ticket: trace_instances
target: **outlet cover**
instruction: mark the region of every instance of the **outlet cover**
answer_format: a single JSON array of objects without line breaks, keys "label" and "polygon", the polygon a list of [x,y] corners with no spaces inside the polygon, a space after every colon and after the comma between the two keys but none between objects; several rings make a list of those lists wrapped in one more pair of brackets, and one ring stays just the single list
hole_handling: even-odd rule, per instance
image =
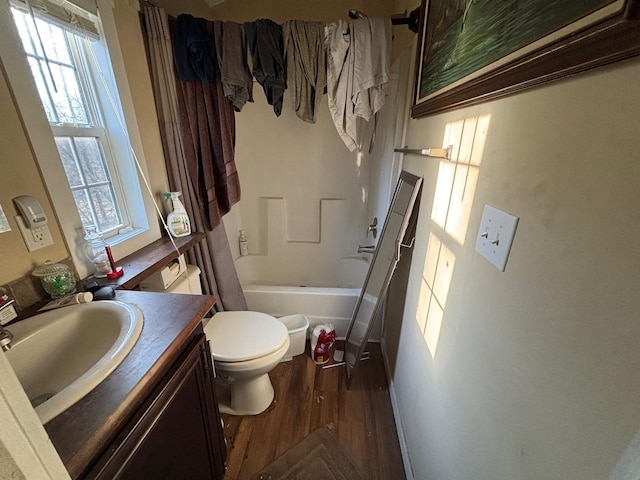
[{"label": "outlet cover", "polygon": [[505,271],[506,266],[519,218],[489,205],[485,205],[476,242],[475,249],[478,252],[501,271]]},{"label": "outlet cover", "polygon": [[42,226],[32,230],[27,227],[22,216],[18,215],[15,218],[28,250],[30,252],[52,245],[54,243],[49,229],[47,225]]}]

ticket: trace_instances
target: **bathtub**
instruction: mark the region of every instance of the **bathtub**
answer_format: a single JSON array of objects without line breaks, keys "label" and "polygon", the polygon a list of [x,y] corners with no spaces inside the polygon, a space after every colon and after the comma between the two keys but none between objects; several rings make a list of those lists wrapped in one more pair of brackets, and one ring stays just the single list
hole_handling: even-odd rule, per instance
[{"label": "bathtub", "polygon": [[[360,288],[309,287],[301,286],[276,286],[260,284],[243,285],[243,289],[249,310],[262,312],[277,317],[295,314],[303,314],[309,319],[310,331],[318,324],[333,324],[338,338],[345,338],[353,312],[361,290]],[[370,340],[379,341],[379,328],[375,325],[370,336]]]}]

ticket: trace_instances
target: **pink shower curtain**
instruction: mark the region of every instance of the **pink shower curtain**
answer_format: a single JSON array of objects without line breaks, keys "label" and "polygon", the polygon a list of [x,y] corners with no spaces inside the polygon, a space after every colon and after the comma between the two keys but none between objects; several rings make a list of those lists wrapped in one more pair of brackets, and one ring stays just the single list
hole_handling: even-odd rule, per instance
[{"label": "pink shower curtain", "polygon": [[146,5],[143,9],[152,80],[171,191],[181,191],[184,203],[195,230],[206,233],[206,238],[189,253],[189,260],[201,269],[204,293],[217,296],[216,310],[246,310],[247,306],[237,274],[229,246],[222,218],[240,198],[240,187],[234,159],[235,122],[233,107],[224,97],[220,80],[208,85],[198,81],[184,82],[178,79],[175,72],[173,48],[168,17],[164,9]]}]

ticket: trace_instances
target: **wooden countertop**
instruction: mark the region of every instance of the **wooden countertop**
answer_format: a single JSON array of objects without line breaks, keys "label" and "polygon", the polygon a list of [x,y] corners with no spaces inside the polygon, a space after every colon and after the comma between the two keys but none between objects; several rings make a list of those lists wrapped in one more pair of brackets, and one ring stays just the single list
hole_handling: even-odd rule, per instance
[{"label": "wooden countertop", "polygon": [[215,302],[215,297],[206,295],[188,295],[118,290],[115,300],[137,306],[144,314],[144,323],[142,333],[130,353],[111,375],[77,403],[44,426],[72,479],[78,478],[115,436],[148,395],[177,358],[204,315],[209,311]]}]

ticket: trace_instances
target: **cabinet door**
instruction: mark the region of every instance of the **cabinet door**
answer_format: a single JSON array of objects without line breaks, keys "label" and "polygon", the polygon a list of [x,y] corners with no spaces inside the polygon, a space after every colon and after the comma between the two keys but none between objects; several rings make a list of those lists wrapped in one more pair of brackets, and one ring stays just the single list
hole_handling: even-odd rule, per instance
[{"label": "cabinet door", "polygon": [[163,479],[221,479],[224,475],[224,464],[226,453],[218,409],[213,385],[211,356],[204,335],[200,334],[185,351],[166,378],[132,421],[127,429],[119,436],[105,455],[109,457],[98,466],[95,478],[144,480]]}]

